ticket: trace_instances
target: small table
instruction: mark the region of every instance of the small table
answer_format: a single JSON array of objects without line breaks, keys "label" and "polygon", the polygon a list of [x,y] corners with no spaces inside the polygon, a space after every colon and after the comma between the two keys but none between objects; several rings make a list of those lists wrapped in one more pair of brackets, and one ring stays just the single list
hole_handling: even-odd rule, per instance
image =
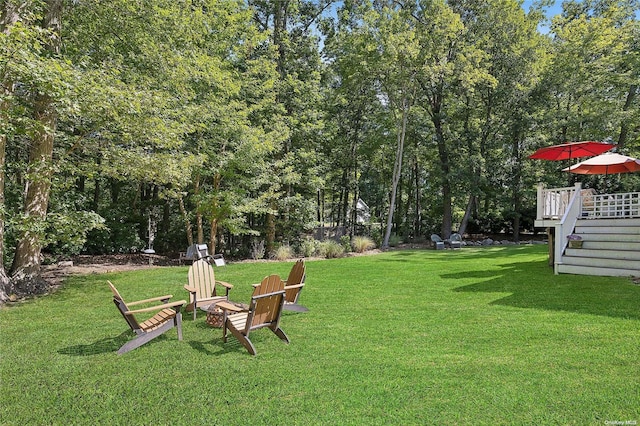
[{"label": "small table", "polygon": [[240,312],[249,309],[246,305],[239,303],[232,302],[227,300],[223,300],[200,308],[207,313],[206,323],[213,327],[220,328],[225,324],[228,311],[235,312]]}]

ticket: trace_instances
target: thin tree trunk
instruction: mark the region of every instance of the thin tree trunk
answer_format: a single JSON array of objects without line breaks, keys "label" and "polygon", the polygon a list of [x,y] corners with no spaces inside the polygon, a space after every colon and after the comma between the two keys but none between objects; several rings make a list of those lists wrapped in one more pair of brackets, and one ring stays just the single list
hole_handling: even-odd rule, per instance
[{"label": "thin tree trunk", "polygon": [[[57,116],[53,99],[47,93],[37,93],[33,112],[38,125],[34,134],[27,168],[26,195],[24,202],[24,214],[28,221],[30,226],[19,238],[11,271],[12,278],[15,291],[20,294],[37,294],[46,291],[47,286],[40,274],[40,259],[44,236],[42,230],[46,218],[51,186],[54,137],[57,123]],[[47,5],[47,11],[43,21],[43,28],[51,30],[50,42],[46,47],[48,51],[54,57],[59,53],[60,45],[60,30],[62,6],[62,0],[48,0]]]},{"label": "thin tree trunk", "polygon": [[392,187],[390,203],[387,218],[386,230],[382,245],[383,248],[388,248],[393,222],[393,217],[395,209],[397,190],[400,179],[402,167],[402,161],[408,116],[409,108],[406,96],[402,100],[402,118],[400,127],[398,128],[397,139],[397,148],[392,181]]},{"label": "thin tree trunk", "polygon": [[473,211],[474,206],[476,197],[472,194],[470,194],[465,212],[459,228],[458,231],[461,235],[465,233],[467,225]]},{"label": "thin tree trunk", "polygon": [[[202,215],[199,203],[198,201],[198,205],[196,207],[196,231],[197,235],[196,242],[198,244],[203,244],[204,240],[203,221]],[[194,194],[196,201],[199,197],[200,185],[200,176],[196,176],[194,184]]]},{"label": "thin tree trunk", "polygon": [[210,243],[209,241],[210,249],[210,253],[211,255],[215,254],[216,250],[216,241],[218,229],[218,219],[213,219],[211,220],[210,229]]},{"label": "thin tree trunk", "polygon": [[[629,122],[623,117],[619,136],[618,141],[618,145],[621,149],[625,146],[628,135],[629,129]],[[638,92],[638,85],[631,85],[628,92],[623,109],[624,112],[628,111],[632,104]]]},{"label": "thin tree trunk", "polygon": [[190,246],[194,244],[192,226],[190,221],[185,207],[183,198],[181,196],[179,199],[179,207],[184,220],[186,233],[187,237],[188,246]]}]

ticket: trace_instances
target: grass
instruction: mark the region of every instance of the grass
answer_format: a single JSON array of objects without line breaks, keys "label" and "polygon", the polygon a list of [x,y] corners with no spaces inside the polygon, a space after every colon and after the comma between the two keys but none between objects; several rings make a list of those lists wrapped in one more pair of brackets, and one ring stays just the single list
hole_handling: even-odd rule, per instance
[{"label": "grass", "polygon": [[[457,251],[394,251],[378,255],[307,262],[307,286],[301,296],[301,301],[311,312],[283,314],[282,326],[292,342],[287,346],[266,329],[251,334],[259,355],[252,357],[233,338],[223,345],[220,330],[207,327],[202,314],[194,323],[189,315],[184,316],[184,342],[177,341],[175,330],[121,357],[115,354],[116,349],[131,337],[113,303],[105,280],[114,281],[126,301],[167,293],[185,299],[186,266],[72,278],[54,294],[0,310],[0,424],[138,424],[287,425],[327,424],[354,425],[411,424],[569,424],[582,425],[640,421],[640,287],[623,278],[554,275],[546,263],[546,246],[500,248],[467,248]],[[217,278],[236,284],[231,299],[248,302],[252,284],[271,272],[287,275],[293,262],[231,264],[217,270]]]}]

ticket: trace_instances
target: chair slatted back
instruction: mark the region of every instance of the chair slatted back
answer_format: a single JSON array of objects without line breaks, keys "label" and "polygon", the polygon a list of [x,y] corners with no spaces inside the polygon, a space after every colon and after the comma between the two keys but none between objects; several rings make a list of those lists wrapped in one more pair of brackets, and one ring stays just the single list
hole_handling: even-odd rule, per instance
[{"label": "chair slatted back", "polygon": [[215,282],[215,275],[213,267],[205,260],[201,259],[194,262],[190,267],[188,273],[188,284],[196,289],[196,298],[197,300],[209,298],[216,295]]},{"label": "chair slatted back", "polygon": [[280,315],[284,301],[284,283],[278,275],[271,275],[263,279],[260,285],[255,287],[251,302],[250,310],[251,314],[247,318],[247,325],[246,330],[256,329],[279,322]]},{"label": "chair slatted back", "polygon": [[113,299],[114,303],[132,330],[136,332],[141,329],[139,324],[134,316],[126,313],[130,311],[125,302],[113,284],[109,281],[107,281],[110,287],[113,294]]},{"label": "chair slatted back", "polygon": [[[305,280],[305,265],[303,260],[299,259],[294,265],[291,270],[287,279],[286,284],[288,286],[294,285],[303,284]],[[285,297],[285,301],[291,303],[296,303],[299,294],[302,288],[295,288],[293,289],[286,289]]]}]

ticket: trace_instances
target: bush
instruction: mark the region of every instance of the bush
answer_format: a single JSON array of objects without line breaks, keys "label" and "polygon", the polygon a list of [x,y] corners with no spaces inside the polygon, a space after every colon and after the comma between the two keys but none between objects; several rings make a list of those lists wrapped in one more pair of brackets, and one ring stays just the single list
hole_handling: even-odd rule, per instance
[{"label": "bush", "polygon": [[397,247],[399,245],[403,243],[403,239],[401,236],[397,235],[391,235],[389,239],[389,246],[393,247]]},{"label": "bush", "polygon": [[318,249],[318,254],[323,257],[328,258],[336,258],[341,257],[344,253],[344,247],[338,243],[332,240],[324,240],[319,244]]},{"label": "bush", "polygon": [[345,252],[348,253],[351,251],[351,240],[350,236],[346,235],[342,235],[344,236],[340,237],[340,243],[344,249]]},{"label": "bush", "polygon": [[362,253],[368,250],[375,248],[376,246],[374,242],[371,238],[364,236],[355,236],[352,241],[353,250],[358,253]]},{"label": "bush", "polygon": [[306,257],[310,257],[317,253],[316,252],[318,248],[319,242],[312,238],[305,238],[300,244],[299,251],[301,256]]},{"label": "bush", "polygon": [[251,255],[252,259],[256,260],[264,258],[265,252],[265,245],[264,240],[256,241],[258,240],[253,240],[251,246]]},{"label": "bush", "polygon": [[372,228],[370,234],[371,238],[376,246],[381,246],[383,241],[383,237],[382,230],[378,227],[377,226]]},{"label": "bush", "polygon": [[274,254],[274,258],[277,260],[282,261],[292,258],[294,253],[292,248],[288,245],[282,245],[277,248],[277,249]]}]

